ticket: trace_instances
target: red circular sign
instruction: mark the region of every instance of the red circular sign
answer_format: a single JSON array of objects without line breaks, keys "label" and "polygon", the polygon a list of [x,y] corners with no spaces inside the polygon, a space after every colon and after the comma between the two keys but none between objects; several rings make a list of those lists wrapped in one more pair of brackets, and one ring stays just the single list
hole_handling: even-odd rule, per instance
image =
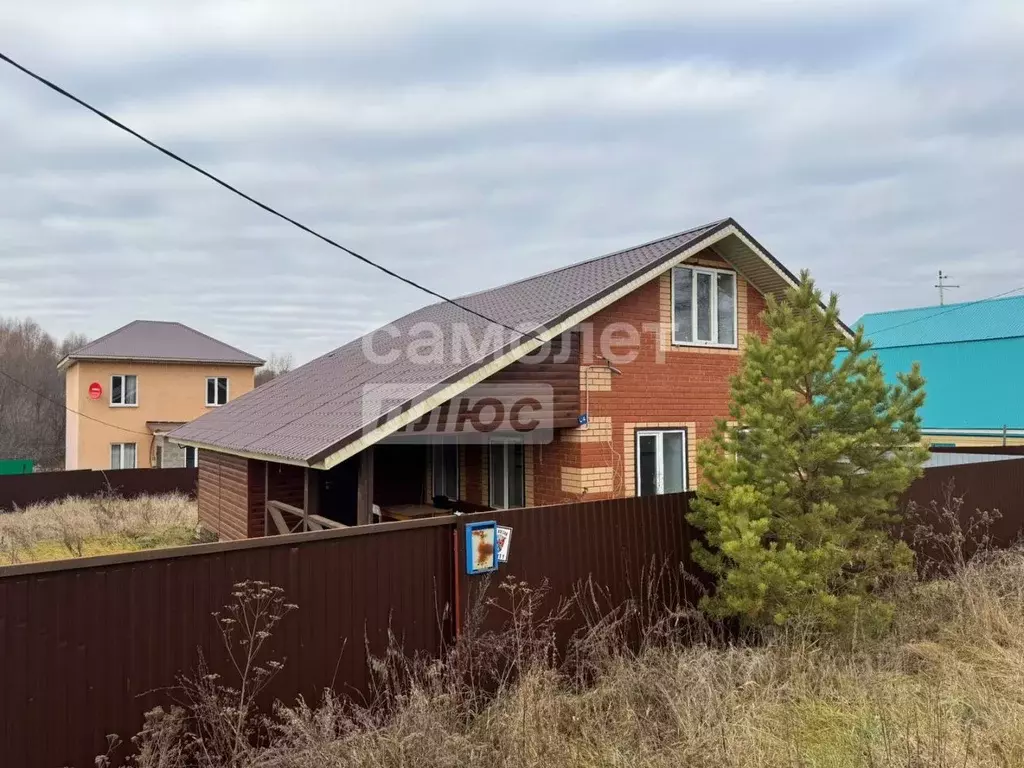
[{"label": "red circular sign", "polygon": [[97,382],[94,382],[89,385],[88,392],[90,399],[97,400],[102,396],[102,388],[101,384]]}]

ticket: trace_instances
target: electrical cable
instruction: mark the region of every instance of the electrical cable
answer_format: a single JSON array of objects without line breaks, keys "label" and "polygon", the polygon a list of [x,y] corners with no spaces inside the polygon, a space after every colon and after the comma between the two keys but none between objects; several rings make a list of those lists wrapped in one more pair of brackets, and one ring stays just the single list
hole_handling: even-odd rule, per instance
[{"label": "electrical cable", "polygon": [[543,341],[534,333],[518,329],[493,319],[415,281],[347,247],[235,187],[226,181],[150,139],[58,85],[0,52],[0,59],[59,94],[71,100],[116,127],[177,162],[182,164],[250,203],[389,276],[486,321],[500,326],[521,336],[528,336]]}]

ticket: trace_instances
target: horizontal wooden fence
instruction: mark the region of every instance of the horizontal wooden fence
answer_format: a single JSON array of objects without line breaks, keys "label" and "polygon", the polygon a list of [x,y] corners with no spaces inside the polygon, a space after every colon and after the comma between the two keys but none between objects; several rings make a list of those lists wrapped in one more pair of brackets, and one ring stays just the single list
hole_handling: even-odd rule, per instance
[{"label": "horizontal wooden fence", "polygon": [[[3,764],[22,767],[91,766],[93,757],[104,750],[106,734],[117,733],[125,742],[140,729],[144,711],[171,698],[165,688],[196,667],[201,652],[212,670],[230,677],[213,613],[229,600],[234,583],[255,578],[280,586],[299,608],[283,620],[268,651],[269,658],[285,659],[285,671],[275,679],[270,695],[288,702],[301,694],[314,703],[325,688],[364,693],[368,685],[368,654],[382,654],[392,633],[409,653],[438,654],[453,638],[456,589],[461,616],[486,587],[489,595],[500,595],[500,579],[510,576],[537,586],[547,582],[552,599],[570,596],[580,583],[588,582],[612,604],[644,595],[654,579],[655,600],[687,599],[690,582],[682,571],[689,565],[688,496],[681,494],[454,516],[73,561],[9,567],[0,571],[0,749]],[[465,575],[462,531],[467,522],[486,519],[513,526],[510,560],[491,578]],[[561,629],[568,634],[580,624],[578,616]]]},{"label": "horizontal wooden fence", "polygon": [[194,496],[196,492],[197,470],[193,468],[168,468],[164,469],[85,470],[62,471],[0,476],[0,512],[10,511],[35,504],[56,501],[69,496],[94,496],[108,491],[129,499],[142,495],[179,492]]}]

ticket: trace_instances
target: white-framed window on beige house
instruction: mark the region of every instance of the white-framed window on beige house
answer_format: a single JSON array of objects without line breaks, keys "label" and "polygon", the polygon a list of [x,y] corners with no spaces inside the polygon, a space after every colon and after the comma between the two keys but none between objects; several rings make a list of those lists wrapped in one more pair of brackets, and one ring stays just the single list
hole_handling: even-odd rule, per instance
[{"label": "white-framed window on beige house", "polygon": [[136,375],[115,374],[111,376],[110,405],[113,407],[133,407],[138,405],[138,388]]},{"label": "white-framed window on beige house", "polygon": [[733,348],[737,347],[737,276],[735,272],[705,267],[687,267],[680,266],[672,269],[672,343],[676,345],[690,345]]},{"label": "white-framed window on beige house", "polygon": [[458,443],[451,439],[444,439],[431,445],[432,497],[443,496],[453,500],[459,499],[460,480],[459,475],[459,456]]},{"label": "white-framed window on beige house", "polygon": [[229,381],[227,377],[208,377],[206,380],[206,407],[212,407],[224,405],[228,402],[229,394]]},{"label": "white-framed window on beige house", "polygon": [[525,447],[522,439],[515,437],[491,437],[489,445],[489,503],[492,508],[503,509],[525,506]]},{"label": "white-framed window on beige house", "polygon": [[683,492],[688,489],[687,466],[687,435],[685,429],[645,429],[636,431],[635,469],[636,481],[636,495],[641,496]]},{"label": "white-framed window on beige house", "polygon": [[133,469],[137,467],[136,458],[136,453],[137,447],[135,443],[115,443],[111,445],[111,458],[110,465],[111,469]]}]

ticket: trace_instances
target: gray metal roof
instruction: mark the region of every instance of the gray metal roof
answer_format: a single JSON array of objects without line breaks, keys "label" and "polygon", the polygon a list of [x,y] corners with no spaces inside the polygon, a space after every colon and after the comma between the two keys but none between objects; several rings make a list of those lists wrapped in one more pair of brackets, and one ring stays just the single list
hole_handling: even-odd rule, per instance
[{"label": "gray metal roof", "polygon": [[260,366],[266,361],[177,322],[152,321],[136,320],[70,353],[60,364],[62,368],[76,360],[126,360],[180,362],[195,362]]},{"label": "gray metal roof", "polygon": [[[408,342],[410,329],[424,321],[442,329],[446,344],[443,360],[423,364],[403,355],[386,364],[370,360],[363,349],[363,336],[267,383],[171,433],[171,439],[232,452],[303,463],[314,464],[358,437],[368,423],[366,392],[385,391],[389,385],[401,385],[411,394],[409,403],[422,403],[449,384],[455,383],[531,337],[510,331],[500,326],[528,329],[552,328],[656,266],[724,229],[742,232],[730,218],[641,245],[456,299],[458,303],[495,321],[491,323],[453,304],[442,302],[423,307],[390,324],[402,333],[403,345]],[[480,347],[472,360],[450,353],[453,330],[460,323]],[[779,292],[796,278],[771,256],[778,282],[772,289]],[[375,335],[374,349],[387,350],[388,335]],[[371,414],[390,422],[398,408]]]},{"label": "gray metal roof", "polygon": [[1018,455],[993,454],[960,453],[950,452],[937,452],[931,454],[928,460],[922,465],[924,469],[939,467],[958,466],[972,464],[1012,460],[1024,460],[1024,456]]}]

